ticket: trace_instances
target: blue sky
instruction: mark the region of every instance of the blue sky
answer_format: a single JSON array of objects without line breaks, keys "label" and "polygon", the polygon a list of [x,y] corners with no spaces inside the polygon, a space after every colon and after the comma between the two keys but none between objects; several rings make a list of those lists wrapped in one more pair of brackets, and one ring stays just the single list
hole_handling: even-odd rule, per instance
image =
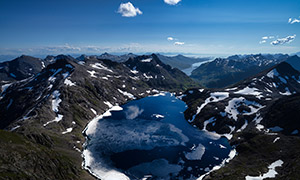
[{"label": "blue sky", "polygon": [[[69,54],[100,54],[104,52],[119,53],[125,53],[129,52],[138,53],[156,52],[204,55],[242,54],[259,53],[291,53],[300,51],[300,23],[296,20],[300,20],[300,0],[182,0],[172,5],[165,2],[170,0],[132,0],[128,1],[112,0],[32,0],[0,0],[0,54],[11,54],[15,55],[26,54],[32,55],[39,54],[58,54],[62,53]],[[141,12],[132,17],[124,17],[119,9],[120,5],[129,3]],[[168,41],[167,37],[173,37],[173,41]],[[289,17],[292,19],[289,24]],[[262,37],[269,37],[263,40]],[[270,45],[279,38],[278,41]]]}]

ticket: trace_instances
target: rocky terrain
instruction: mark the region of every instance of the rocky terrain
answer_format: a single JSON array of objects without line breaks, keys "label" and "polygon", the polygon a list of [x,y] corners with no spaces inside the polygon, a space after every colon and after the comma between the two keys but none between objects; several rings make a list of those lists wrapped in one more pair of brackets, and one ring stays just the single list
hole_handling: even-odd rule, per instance
[{"label": "rocky terrain", "polygon": [[[115,105],[121,105],[131,100],[140,98],[163,91],[177,92],[178,96],[186,103],[188,107],[184,114],[188,122],[202,130],[211,132],[218,136],[225,136],[236,149],[237,155],[227,164],[220,169],[214,168],[204,179],[241,179],[257,177],[273,169],[278,173],[276,179],[297,179],[299,172],[299,149],[300,140],[299,135],[300,125],[299,121],[300,103],[300,72],[298,71],[299,57],[295,56],[289,57],[277,55],[276,63],[269,67],[268,61],[263,61],[268,68],[232,86],[220,89],[204,89],[181,71],[162,62],[158,55],[150,55],[129,57],[127,61],[117,62],[92,56],[82,56],[76,59],[70,56],[60,55],[40,59],[24,56],[9,62],[2,63],[0,67],[2,88],[0,96],[0,129],[0,146],[6,148],[0,148],[0,179],[95,179],[88,172],[82,169],[82,161],[81,152],[85,138],[82,133],[87,124],[94,118]],[[247,56],[252,64],[254,56]],[[262,59],[261,55],[254,59]],[[14,73],[16,78],[9,74]],[[287,62],[281,62],[283,58]]]},{"label": "rocky terrain", "polygon": [[14,82],[6,86],[5,90],[1,93],[0,108],[0,127],[7,131],[1,131],[0,140],[1,147],[0,156],[0,179],[94,179],[81,166],[82,160],[81,151],[84,140],[82,132],[88,122],[114,105],[121,105],[130,100],[157,93],[161,90],[170,91],[180,91],[197,85],[181,71],[163,63],[154,54],[149,56],[143,56],[132,58],[124,63],[119,63],[108,60],[93,58],[88,58],[80,60],[73,59],[67,56],[51,57],[47,58],[51,63],[40,72],[23,80]]},{"label": "rocky terrain", "polygon": [[[185,112],[185,116],[191,124],[205,131],[209,131],[227,137],[230,141],[231,145],[235,146],[237,151],[237,156],[224,167],[218,170],[214,170],[203,179],[243,179],[253,177],[258,177],[263,174],[268,172],[268,166],[275,162],[279,161],[284,163],[275,170],[279,174],[275,179],[297,179],[299,172],[299,144],[300,140],[299,133],[299,113],[300,75],[299,71],[295,70],[290,64],[283,62],[271,68],[241,82],[231,87],[222,89],[212,89],[208,90],[202,89],[189,89],[182,97],[189,107]],[[298,57],[290,57],[287,61],[298,59]]]},{"label": "rocky terrain", "polygon": [[273,55],[266,54],[268,55],[256,54],[258,55],[246,55],[242,56],[238,55],[231,56],[227,58],[218,58],[211,62],[203,64],[196,69],[192,72],[191,77],[207,88],[223,88],[227,86],[231,85],[255,75],[260,72],[265,70],[285,60],[290,56],[281,54]]}]

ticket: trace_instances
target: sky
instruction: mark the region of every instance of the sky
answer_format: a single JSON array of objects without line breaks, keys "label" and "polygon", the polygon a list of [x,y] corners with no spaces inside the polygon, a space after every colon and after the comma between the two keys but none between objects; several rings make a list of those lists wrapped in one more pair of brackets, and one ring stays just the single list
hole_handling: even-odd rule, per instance
[{"label": "sky", "polygon": [[101,54],[105,52],[119,54],[132,52],[137,54],[150,53],[155,53],[197,55],[221,55],[265,53],[294,53],[300,51],[300,0],[294,0],[130,0],[126,1],[120,0],[6,0],[0,0],[0,55],[18,55],[25,54],[29,55],[84,54]]}]

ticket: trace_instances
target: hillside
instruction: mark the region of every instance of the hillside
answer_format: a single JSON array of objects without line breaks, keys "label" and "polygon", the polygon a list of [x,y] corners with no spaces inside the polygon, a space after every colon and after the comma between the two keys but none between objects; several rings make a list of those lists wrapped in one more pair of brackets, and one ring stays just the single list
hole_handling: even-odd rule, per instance
[{"label": "hillside", "polygon": [[[14,140],[8,142],[4,139],[0,143],[4,146],[10,143],[7,149],[0,151],[0,159],[5,165],[0,167],[0,179],[25,179],[29,177],[33,179],[87,179],[92,178],[88,173],[81,168],[82,159],[81,154],[82,146],[85,140],[82,131],[90,120],[103,113],[114,105],[121,105],[133,99],[144,97],[148,95],[158,93],[160,89],[165,91],[178,90],[183,90],[196,84],[187,76],[178,70],[164,64],[157,59],[155,55],[138,57],[132,61],[136,66],[135,70],[128,68],[129,61],[125,64],[115,62],[108,60],[102,60],[94,58],[89,58],[79,62],[62,56],[53,63],[50,64],[39,73],[34,76],[21,81],[14,82],[1,94],[0,105],[0,122],[1,129],[5,129],[13,132],[0,132],[5,136],[10,137]],[[144,66],[155,66],[155,68],[149,69],[143,69]],[[13,157],[13,162],[19,162],[11,164],[7,161]],[[145,62],[146,59],[152,59],[152,63]],[[25,146],[31,147],[28,149],[21,148]],[[169,82],[165,87],[163,82]],[[27,161],[31,157],[34,161]],[[153,73],[158,73],[156,78]],[[48,176],[49,172],[53,175]]]},{"label": "hillside", "polygon": [[266,173],[269,165],[279,160],[283,161],[283,166],[275,170],[279,173],[278,179],[292,179],[297,177],[299,164],[299,144],[300,140],[298,132],[300,127],[298,122],[299,113],[300,73],[293,68],[290,64],[283,62],[253,77],[247,79],[227,89],[210,90],[200,89],[193,89],[186,91],[182,98],[188,105],[188,109],[185,112],[185,116],[191,124],[205,131],[216,133],[229,139],[231,144],[236,147],[237,153],[236,157],[225,166],[218,170],[214,170],[203,179],[245,179],[246,176],[258,176],[263,173]]},{"label": "hillside", "polygon": [[247,78],[255,75],[260,72],[265,70],[285,60],[290,56],[286,55],[266,55],[258,54],[256,55],[251,55],[239,56],[237,55],[226,58],[218,58],[211,62],[203,64],[197,68],[192,72],[191,77],[197,81],[201,84],[208,88],[222,88],[234,84]]}]

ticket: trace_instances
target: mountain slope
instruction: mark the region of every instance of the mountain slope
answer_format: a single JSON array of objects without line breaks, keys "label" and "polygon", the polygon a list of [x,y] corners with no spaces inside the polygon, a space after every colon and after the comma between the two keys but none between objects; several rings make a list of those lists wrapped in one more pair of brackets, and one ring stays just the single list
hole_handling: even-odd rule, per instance
[{"label": "mountain slope", "polygon": [[82,55],[76,58],[76,59],[81,61],[89,58],[106,59],[117,62],[124,62],[128,60],[129,58],[133,58],[137,56],[137,55],[131,53],[118,56],[119,55],[113,55],[108,53],[104,53],[98,56],[92,56]]},{"label": "mountain slope", "polygon": [[[19,162],[8,166],[14,170],[12,173],[17,175],[18,179],[25,179],[29,177],[32,179],[87,179],[92,178],[88,173],[81,168],[82,159],[80,149],[81,151],[84,140],[82,131],[90,120],[101,114],[113,106],[123,104],[133,99],[144,97],[148,95],[158,93],[158,90],[184,90],[184,88],[193,86],[194,82],[187,76],[178,70],[163,64],[153,56],[153,57],[153,64],[151,69],[143,69],[140,61],[139,62],[133,61],[137,66],[136,72],[126,66],[128,64],[119,63],[108,60],[102,60],[95,58],[89,58],[82,61],[67,58],[59,58],[45,68],[39,73],[32,77],[22,81],[18,81],[9,86],[1,95],[0,104],[0,125],[2,129],[13,131],[7,135],[21,140],[11,142],[10,148],[6,151],[0,151],[0,161],[7,163],[7,158],[18,154],[14,160]],[[39,157],[32,155],[26,156],[27,152],[22,149],[24,143],[26,144],[30,143],[33,154],[37,153]],[[0,179],[7,179],[11,174],[7,175],[7,166],[0,166]],[[43,165],[39,159],[51,159]],[[30,167],[41,167],[33,170],[25,166],[27,162]],[[28,156],[38,160],[28,162]],[[159,77],[148,78],[153,76],[157,70]],[[165,81],[170,83],[166,86],[160,83]],[[54,161],[55,166],[48,166],[47,163],[51,163]],[[135,58],[141,61],[145,56]],[[39,176],[32,176],[32,173],[39,173]],[[181,80],[179,81],[173,78],[177,76]],[[0,142],[5,146],[7,142]],[[53,175],[48,177],[49,172]],[[21,145],[17,144],[21,141]]]},{"label": "mountain slope", "polygon": [[191,77],[199,82],[206,87],[211,88],[222,88],[238,82],[249,77],[253,76],[258,73],[271,67],[287,59],[289,55],[264,55],[258,54],[258,55],[236,56],[231,56],[225,59],[219,58],[211,62],[203,64],[196,69],[192,72]]},{"label": "mountain slope", "polygon": [[186,118],[192,124],[205,131],[209,131],[227,137],[230,141],[231,145],[235,146],[237,151],[237,156],[225,166],[218,170],[214,170],[203,179],[244,179],[248,176],[253,176],[257,177],[262,174],[268,172],[268,166],[273,163],[279,160],[283,160],[283,167],[275,170],[279,173],[277,179],[297,179],[299,172],[299,146],[300,138],[298,133],[299,127],[299,113],[300,73],[294,69],[290,64],[283,62],[251,78],[249,78],[227,89],[212,89],[208,90],[202,89],[193,89],[186,91],[182,98],[188,105],[188,109],[184,112]]},{"label": "mountain slope", "polygon": [[23,55],[11,61],[0,63],[0,81],[9,81],[9,82],[17,80],[21,80],[29,77],[41,71],[43,67],[43,65],[41,59]]},{"label": "mountain slope", "polygon": [[197,84],[192,81],[188,76],[181,71],[176,68],[171,67],[170,65],[166,65],[161,61],[157,55],[153,54],[150,56],[140,56],[135,58],[131,58],[127,61],[124,63],[132,70],[130,71],[134,73],[143,75],[147,80],[147,84],[153,86],[162,88],[166,87],[169,89],[184,89],[190,87],[196,86]]},{"label": "mountain slope", "polygon": [[186,69],[192,66],[192,64],[197,63],[202,61],[206,61],[210,59],[208,58],[195,58],[187,57],[182,55],[172,56],[165,56],[160,54],[156,54],[159,59],[164,63],[169,65],[175,68],[177,68],[181,70]]},{"label": "mountain slope", "polygon": [[293,56],[286,61],[286,62],[290,64],[293,68],[299,71],[300,71],[300,60],[299,56]]}]

